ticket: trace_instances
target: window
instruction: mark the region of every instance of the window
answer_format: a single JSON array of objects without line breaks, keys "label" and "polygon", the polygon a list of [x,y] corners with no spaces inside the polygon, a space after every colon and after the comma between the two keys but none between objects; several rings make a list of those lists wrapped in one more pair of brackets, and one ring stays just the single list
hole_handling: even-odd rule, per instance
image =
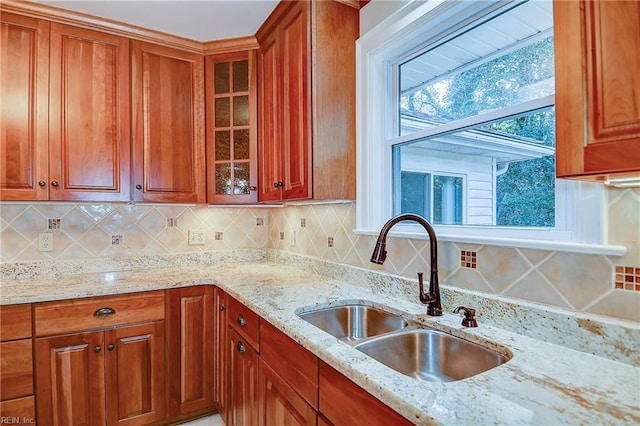
[{"label": "window", "polygon": [[[360,38],[358,42],[358,82],[357,133],[358,156],[357,233],[375,235],[386,220],[401,212],[417,212],[432,222],[441,240],[592,252],[613,253],[603,246],[597,249],[583,246],[603,243],[604,193],[602,184],[555,180],[553,22],[551,2],[545,0],[504,2],[417,1],[408,3]],[[422,234],[420,229],[408,223],[399,225],[395,234],[411,237]]]}]

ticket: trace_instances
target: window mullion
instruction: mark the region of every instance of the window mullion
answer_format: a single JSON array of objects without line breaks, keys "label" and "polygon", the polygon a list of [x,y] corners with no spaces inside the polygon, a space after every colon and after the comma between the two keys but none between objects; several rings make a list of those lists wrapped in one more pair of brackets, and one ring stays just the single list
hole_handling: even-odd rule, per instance
[{"label": "window mullion", "polygon": [[517,117],[535,112],[553,106],[555,102],[555,95],[549,95],[507,107],[483,113],[470,117],[427,128],[410,134],[391,138],[386,141],[386,145],[397,145],[438,136],[454,133],[459,131],[494,122]]}]

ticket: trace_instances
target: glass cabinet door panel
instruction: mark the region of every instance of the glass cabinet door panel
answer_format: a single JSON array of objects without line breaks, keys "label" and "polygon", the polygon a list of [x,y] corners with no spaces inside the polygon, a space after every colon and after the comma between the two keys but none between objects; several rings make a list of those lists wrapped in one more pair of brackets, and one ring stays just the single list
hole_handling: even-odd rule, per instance
[{"label": "glass cabinet door panel", "polygon": [[215,165],[215,194],[231,194],[231,167],[230,163],[220,163]]},{"label": "glass cabinet door panel", "polygon": [[229,127],[230,123],[230,98],[217,98],[215,101],[215,127]]},{"label": "glass cabinet door panel", "polygon": [[241,194],[248,194],[250,190],[249,188],[250,186],[249,182],[250,180],[249,163],[236,163],[234,169],[234,194],[238,195]]},{"label": "glass cabinet door panel", "polygon": [[234,96],[233,101],[233,126],[247,126],[249,123],[249,96]]},{"label": "glass cabinet door panel", "polygon": [[242,129],[240,130],[234,130],[234,160],[248,160],[250,156],[250,148],[249,129]]},{"label": "glass cabinet door panel", "polygon": [[217,63],[213,66],[215,67],[214,76],[215,81],[214,84],[214,93],[217,94],[225,93],[229,93],[230,83],[229,66],[229,62],[224,62],[220,63]]},{"label": "glass cabinet door panel", "polygon": [[233,92],[244,92],[249,90],[249,75],[248,60],[240,61],[233,62]]},{"label": "glass cabinet door panel", "polygon": [[215,131],[215,161],[230,161],[231,157],[230,131],[226,130],[227,131]]}]

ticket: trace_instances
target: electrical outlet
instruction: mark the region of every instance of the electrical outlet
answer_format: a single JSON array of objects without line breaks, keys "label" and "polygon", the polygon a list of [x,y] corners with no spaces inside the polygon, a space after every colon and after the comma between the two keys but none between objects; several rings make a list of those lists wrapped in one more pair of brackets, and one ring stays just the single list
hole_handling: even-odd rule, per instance
[{"label": "electrical outlet", "polygon": [[290,232],[289,241],[289,245],[293,247],[296,245],[296,239],[295,230],[292,229]]},{"label": "electrical outlet", "polygon": [[52,252],[54,249],[54,240],[53,233],[40,233],[38,236],[38,250],[41,252]]},{"label": "electrical outlet", "polygon": [[197,245],[204,245],[205,243],[205,231],[203,230],[191,229],[188,232],[188,245],[194,246]]}]

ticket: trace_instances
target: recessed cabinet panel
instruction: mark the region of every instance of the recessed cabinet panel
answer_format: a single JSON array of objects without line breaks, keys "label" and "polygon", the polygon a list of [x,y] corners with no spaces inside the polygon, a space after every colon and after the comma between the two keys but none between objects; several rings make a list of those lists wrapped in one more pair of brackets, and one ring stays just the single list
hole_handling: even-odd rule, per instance
[{"label": "recessed cabinet panel", "polygon": [[51,87],[49,107],[50,117],[50,148],[49,195],[51,200],[80,200],[129,201],[130,195],[129,59],[129,41],[124,38],[54,23],[51,27],[51,57],[50,80]]},{"label": "recessed cabinet panel", "polygon": [[640,3],[633,1],[554,1],[554,26],[563,30],[555,33],[556,87],[556,100],[557,176],[602,180],[609,176],[640,173],[640,64]]},{"label": "recessed cabinet panel", "polygon": [[255,53],[250,51],[224,55],[219,55],[207,57],[206,69],[208,114],[207,119],[207,143],[208,203],[249,203],[257,201],[257,145],[256,132]]},{"label": "recessed cabinet panel", "polygon": [[48,200],[48,129],[49,23],[44,21],[3,12],[0,15],[0,63],[2,67],[0,74],[0,150],[0,200]]},{"label": "recessed cabinet panel", "polygon": [[190,202],[204,202],[204,180],[203,97],[204,93],[202,85],[203,59],[200,55],[140,42],[132,42],[132,85],[134,140],[134,201]]}]

